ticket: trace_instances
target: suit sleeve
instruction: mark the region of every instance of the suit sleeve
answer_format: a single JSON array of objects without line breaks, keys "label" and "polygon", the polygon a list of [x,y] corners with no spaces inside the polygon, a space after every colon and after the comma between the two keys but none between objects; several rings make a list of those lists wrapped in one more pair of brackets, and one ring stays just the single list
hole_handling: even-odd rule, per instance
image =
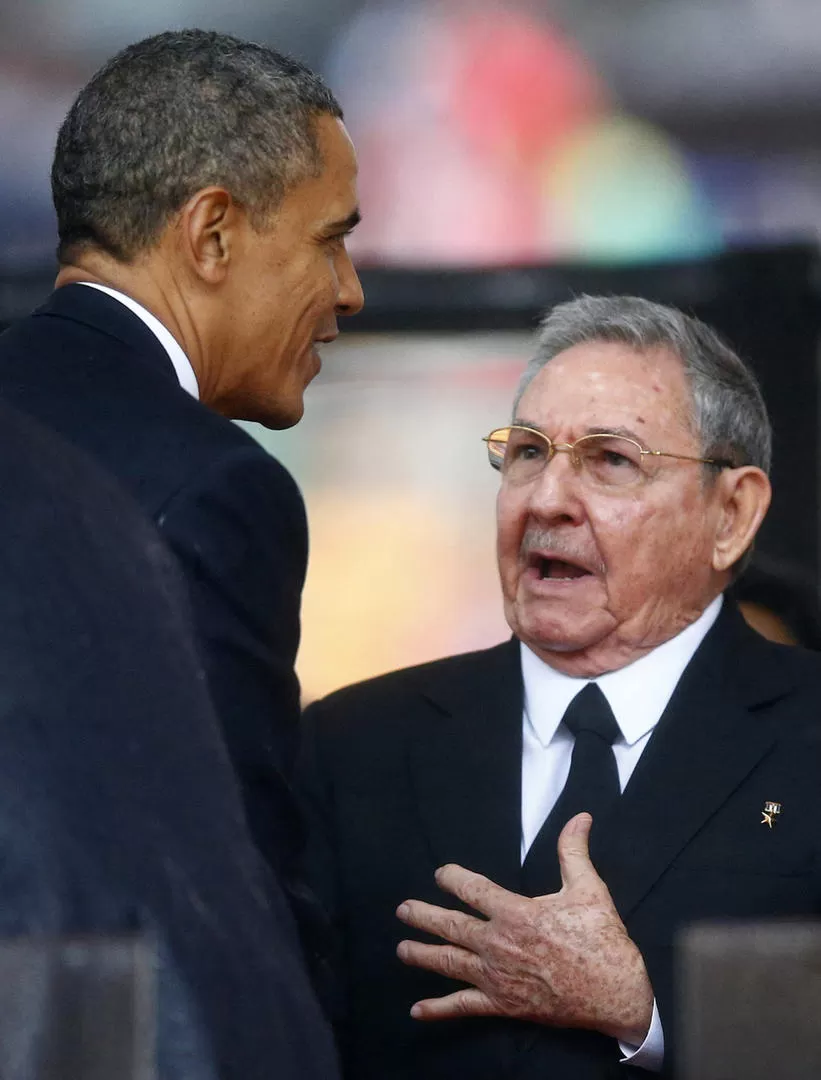
[{"label": "suit sleeve", "polygon": [[189,586],[201,658],[230,756],[238,775],[251,829],[259,847],[276,870],[288,871],[302,836],[289,783],[298,735],[299,687],[294,668],[299,639],[299,607],[307,560],[307,528],[303,501],[296,484],[283,467],[259,447],[251,446],[231,453],[175,495],[157,521],[184,569]]},{"label": "suit sleeve", "polygon": [[300,919],[304,951],[311,967],[315,987],[325,1010],[335,1027],[340,1041],[344,1038],[346,1006],[345,980],[345,936],[341,918],[339,867],[340,850],[335,821],[335,804],[331,772],[326,763],[329,753],[323,733],[325,717],[322,701],[308,707],[302,716],[300,747],[296,772],[296,791],[307,828],[307,836],[300,863],[300,876],[314,905],[313,911],[306,905],[302,912],[310,917]]}]

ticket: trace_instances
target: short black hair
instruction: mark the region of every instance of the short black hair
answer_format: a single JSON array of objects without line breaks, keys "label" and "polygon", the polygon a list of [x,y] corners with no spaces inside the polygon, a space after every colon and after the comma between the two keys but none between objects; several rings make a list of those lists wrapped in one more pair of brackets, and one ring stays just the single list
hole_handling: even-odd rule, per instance
[{"label": "short black hair", "polygon": [[262,45],[215,32],[191,29],[154,35],[126,48],[105,64],[81,91],[59,131],[52,170],[52,193],[58,221],[58,259],[64,263],[85,247],[96,247],[126,262],[155,242],[172,216],[197,191],[213,183],[225,186],[258,224],[272,213],[291,185],[320,172],[322,164],[315,131],[315,120],[323,114],[342,119],[342,109],[322,79],[299,61]]}]

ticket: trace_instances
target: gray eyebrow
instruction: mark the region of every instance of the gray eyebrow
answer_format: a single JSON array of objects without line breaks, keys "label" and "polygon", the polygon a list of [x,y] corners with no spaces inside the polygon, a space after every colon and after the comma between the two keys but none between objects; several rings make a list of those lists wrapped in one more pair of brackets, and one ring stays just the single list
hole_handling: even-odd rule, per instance
[{"label": "gray eyebrow", "polygon": [[[621,436],[630,439],[644,447],[645,443],[639,435],[631,429],[622,426],[604,427],[593,426],[587,428],[579,438],[589,435],[608,435]],[[514,418],[512,426],[528,427],[552,439],[538,424],[523,418]]]},{"label": "gray eyebrow", "polygon": [[537,424],[528,420],[520,418],[516,418],[511,422],[511,426],[527,427],[546,435],[542,428]]},{"label": "gray eyebrow", "polygon": [[588,428],[585,434],[607,434],[624,437],[633,440],[643,447],[645,445],[643,439],[635,432],[631,429],[621,426],[613,427],[598,427]]}]

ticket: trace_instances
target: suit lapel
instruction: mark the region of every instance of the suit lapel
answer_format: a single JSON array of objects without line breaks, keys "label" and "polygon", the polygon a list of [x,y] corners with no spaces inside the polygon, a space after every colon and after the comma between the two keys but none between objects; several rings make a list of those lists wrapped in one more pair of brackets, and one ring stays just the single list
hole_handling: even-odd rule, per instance
[{"label": "suit lapel", "polygon": [[[762,708],[788,693],[796,685],[787,650],[775,648],[751,631],[728,600],[723,611],[687,668],[611,819],[602,826],[593,850],[594,862],[610,889],[620,914],[625,919],[699,830],[766,755],[780,734],[778,711]],[[434,677],[424,692],[426,709],[411,744],[409,762],[418,811],[435,865],[456,861],[515,891],[520,889],[522,692],[519,646],[516,640],[464,659],[459,674],[442,669],[440,682]]]},{"label": "suit lapel", "polygon": [[704,823],[713,815],[771,748],[779,735],[777,718],[760,706],[788,692],[792,683],[778,660],[780,654],[746,627],[737,611],[726,601],[724,610],[686,670],[624,792],[617,811],[601,832],[594,857],[622,917],[626,918]]},{"label": "suit lapel", "polygon": [[410,749],[410,771],[420,817],[436,866],[452,861],[483,874],[507,888],[518,890],[520,870],[522,715],[522,690],[519,643],[513,640],[495,648],[463,658],[461,671],[431,682],[425,692],[425,722],[419,725]]}]

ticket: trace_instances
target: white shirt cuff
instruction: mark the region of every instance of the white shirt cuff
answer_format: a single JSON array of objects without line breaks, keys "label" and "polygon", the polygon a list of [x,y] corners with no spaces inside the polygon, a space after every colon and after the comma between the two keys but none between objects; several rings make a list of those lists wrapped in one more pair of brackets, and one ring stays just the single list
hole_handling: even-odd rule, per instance
[{"label": "white shirt cuff", "polygon": [[642,1044],[638,1047],[619,1041],[619,1046],[624,1056],[620,1062],[643,1068],[652,1072],[659,1072],[662,1066],[664,1054],[664,1036],[656,1001],[654,999],[651,1023],[647,1034]]}]

